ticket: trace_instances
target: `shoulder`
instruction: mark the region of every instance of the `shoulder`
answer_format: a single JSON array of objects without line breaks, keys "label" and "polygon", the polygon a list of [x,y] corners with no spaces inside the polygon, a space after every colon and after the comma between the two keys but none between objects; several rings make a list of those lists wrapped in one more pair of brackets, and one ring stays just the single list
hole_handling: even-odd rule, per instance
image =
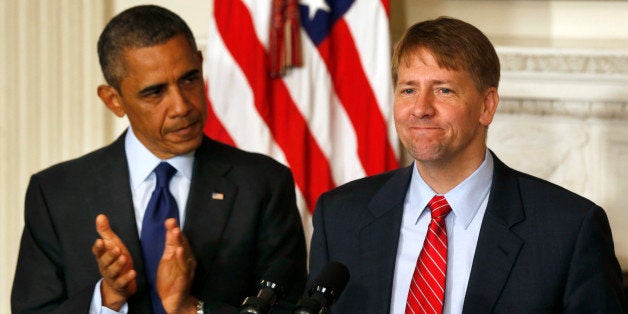
[{"label": "shoulder", "polygon": [[354,180],[341,185],[325,193],[324,196],[330,198],[362,197],[371,197],[379,191],[384,186],[391,181],[392,178],[406,173],[408,168],[402,168]]},{"label": "shoulder", "polygon": [[209,148],[207,151],[212,154],[217,161],[228,162],[240,167],[248,167],[253,166],[267,168],[286,168],[286,167],[271,157],[260,153],[251,152],[247,151],[222,143],[210,139],[207,144]]},{"label": "shoulder", "polygon": [[518,176],[521,189],[520,189],[522,197],[530,201],[542,202],[548,204],[560,204],[571,207],[591,207],[595,205],[592,201],[576,193],[556,184],[529,174],[519,172]]},{"label": "shoulder", "polygon": [[[530,213],[537,210],[537,214],[542,215],[565,215],[570,216],[577,215],[581,215],[592,208],[597,207],[595,203],[587,198],[556,184],[544,179],[519,171],[507,167],[506,170],[510,176],[516,178],[519,196],[526,212]],[[503,183],[499,181],[493,184],[495,185]]]},{"label": "shoulder", "polygon": [[[532,175],[509,168],[500,161],[496,159],[491,191],[485,217],[492,217],[510,227],[523,238],[536,239],[540,237],[551,238],[559,246],[563,245],[570,246],[583,226],[590,223],[596,224],[599,230],[606,230],[607,219],[603,209],[590,200],[558,185]],[[561,230],[563,236],[555,237],[556,230]]]},{"label": "shoulder", "polygon": [[513,204],[520,201],[527,211],[538,208],[544,212],[552,211],[556,213],[573,214],[584,211],[596,206],[592,201],[576,193],[558,185],[530,174],[515,170],[507,166],[495,157],[495,170],[493,180],[493,187],[491,192],[493,198],[500,199],[500,204]]},{"label": "shoulder", "polygon": [[282,164],[269,156],[258,153],[250,152],[207,138],[205,138],[202,145],[198,149],[196,154],[197,162],[218,167],[224,171],[227,176],[236,179],[236,178],[248,181],[257,181],[255,183],[262,181],[268,180],[272,183],[281,177],[281,181],[292,181],[292,174],[288,167]]},{"label": "shoulder", "polygon": [[341,212],[361,212],[370,207],[376,208],[383,211],[396,205],[402,204],[406,194],[408,185],[411,175],[411,168],[407,167],[355,180],[339,186],[321,195],[318,200],[315,215],[319,209],[327,208],[332,209],[342,208]]},{"label": "shoulder", "polygon": [[82,156],[55,164],[34,174],[33,178],[44,181],[51,180],[60,183],[68,180],[79,181],[83,178],[90,176],[98,169],[110,167],[126,167],[126,159],[124,153],[124,146],[119,139],[109,145],[88,153]]}]

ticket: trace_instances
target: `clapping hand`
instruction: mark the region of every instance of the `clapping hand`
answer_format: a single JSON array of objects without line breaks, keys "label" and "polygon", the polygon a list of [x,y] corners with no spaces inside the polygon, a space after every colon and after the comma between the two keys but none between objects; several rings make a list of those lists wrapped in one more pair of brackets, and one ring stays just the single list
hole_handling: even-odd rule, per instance
[{"label": "clapping hand", "polygon": [[100,273],[103,278],[101,285],[101,294],[103,306],[117,311],[125,304],[127,299],[137,291],[137,286],[135,278],[137,274],[133,266],[133,261],[129,251],[122,241],[113,231],[110,227],[108,219],[105,215],[101,214],[96,217],[96,229],[101,238],[96,240],[91,250],[97,261]]},{"label": "clapping hand", "polygon": [[157,291],[162,301],[162,304],[167,313],[196,313],[196,305],[198,300],[190,295],[190,290],[194,277],[196,265],[196,260],[192,252],[186,237],[178,226],[175,219],[171,218],[166,220],[165,224],[166,230],[166,236],[164,252],[157,271]]}]

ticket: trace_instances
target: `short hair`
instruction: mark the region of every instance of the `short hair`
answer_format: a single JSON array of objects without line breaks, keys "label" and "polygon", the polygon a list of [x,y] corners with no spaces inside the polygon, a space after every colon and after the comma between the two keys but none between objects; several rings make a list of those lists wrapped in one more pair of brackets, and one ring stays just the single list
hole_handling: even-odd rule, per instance
[{"label": "short hair", "polygon": [[165,43],[174,37],[183,34],[193,50],[197,50],[196,42],[193,34],[188,25],[176,14],[164,8],[153,5],[142,5],[130,8],[120,13],[108,22],[101,34],[98,41],[97,48],[100,65],[105,79],[108,84],[119,90],[120,83],[125,74],[125,66],[123,62],[123,55],[126,50],[131,49],[148,47]]},{"label": "short hair", "polygon": [[410,55],[420,48],[425,48],[431,53],[440,67],[455,71],[463,70],[469,73],[478,91],[483,91],[489,87],[498,87],[500,76],[500,62],[494,47],[486,36],[478,29],[472,25],[463,21],[448,17],[440,17],[436,19],[420,22],[410,27],[403,35],[394,50],[392,61],[392,75],[395,86],[398,79],[398,70],[401,62],[410,62]]}]

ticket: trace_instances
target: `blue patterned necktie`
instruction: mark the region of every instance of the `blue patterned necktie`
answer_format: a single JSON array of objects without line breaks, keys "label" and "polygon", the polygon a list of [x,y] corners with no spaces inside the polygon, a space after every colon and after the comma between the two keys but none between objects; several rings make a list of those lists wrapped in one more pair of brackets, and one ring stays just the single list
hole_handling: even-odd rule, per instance
[{"label": "blue patterned necktie", "polygon": [[151,301],[154,313],[165,313],[160,299],[156,291],[156,272],[163,253],[165,242],[165,230],[164,223],[167,218],[175,218],[179,222],[178,208],[175,200],[168,187],[171,178],[176,173],[176,169],[166,162],[162,162],[153,170],[157,178],[157,182],[148,204],[143,220],[141,234],[140,236],[145,264],[145,272],[150,288]]}]

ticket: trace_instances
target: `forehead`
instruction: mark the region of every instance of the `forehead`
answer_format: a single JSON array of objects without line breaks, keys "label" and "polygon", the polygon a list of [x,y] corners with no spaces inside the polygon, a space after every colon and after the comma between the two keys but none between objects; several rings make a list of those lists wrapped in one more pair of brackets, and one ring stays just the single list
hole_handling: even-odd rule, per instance
[{"label": "forehead", "polygon": [[468,72],[468,62],[461,52],[455,52],[447,47],[432,47],[420,45],[408,48],[401,53],[399,60],[399,68],[404,64],[408,64],[412,62],[414,58],[418,58],[422,61],[435,63],[438,67],[454,71],[463,70]]},{"label": "forehead", "polygon": [[444,76],[455,76],[467,73],[464,71],[458,71],[442,65],[430,50],[423,48],[419,48],[405,54],[401,60],[398,70],[399,78],[400,82],[405,77],[414,77],[418,75],[432,78]]},{"label": "forehead", "polygon": [[127,76],[134,76],[148,74],[157,71],[165,71],[167,70],[174,71],[179,68],[184,68],[186,71],[192,68],[200,66],[200,59],[198,53],[189,44],[183,35],[177,35],[163,44],[146,47],[136,48],[131,48],[124,51],[123,56],[124,64]]},{"label": "forehead", "polygon": [[427,49],[428,48],[419,47],[409,51],[402,56],[402,61],[400,65],[401,66],[409,67],[418,65],[422,64],[425,65],[440,66],[434,56],[433,52]]}]

